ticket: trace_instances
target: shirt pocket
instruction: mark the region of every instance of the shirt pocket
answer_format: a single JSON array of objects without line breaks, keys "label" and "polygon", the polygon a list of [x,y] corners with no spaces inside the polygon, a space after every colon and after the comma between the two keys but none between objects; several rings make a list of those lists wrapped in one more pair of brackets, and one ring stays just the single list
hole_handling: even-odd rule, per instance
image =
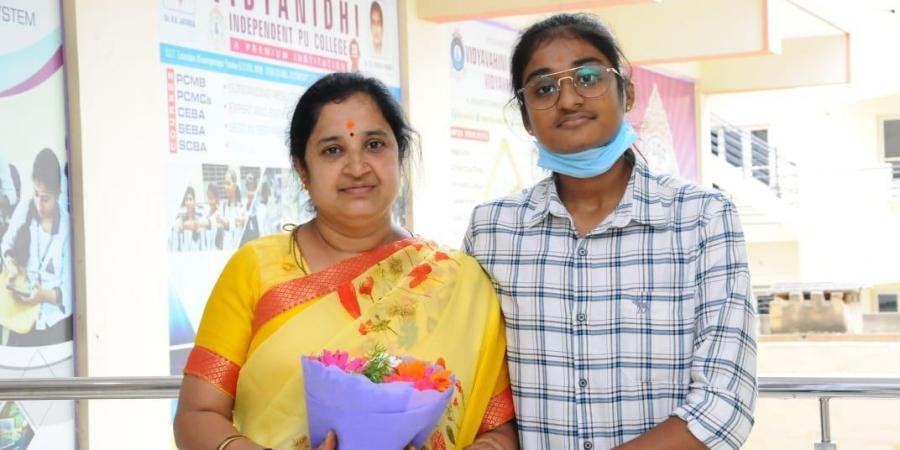
[{"label": "shirt pocket", "polygon": [[617,327],[619,331],[619,348],[612,351],[617,354],[624,384],[632,386],[652,384],[664,384],[687,385],[690,381],[690,372],[693,355],[695,328],[695,298],[692,290],[644,289],[630,289],[622,293]]}]

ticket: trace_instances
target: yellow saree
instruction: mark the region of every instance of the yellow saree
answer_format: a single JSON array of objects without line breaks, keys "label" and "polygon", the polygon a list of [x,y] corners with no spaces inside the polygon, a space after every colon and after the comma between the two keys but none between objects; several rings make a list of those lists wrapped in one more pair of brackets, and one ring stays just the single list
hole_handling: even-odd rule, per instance
[{"label": "yellow saree", "polygon": [[287,233],[260,238],[242,247],[227,264],[209,299],[185,373],[201,377],[234,398],[234,421],[237,429],[257,443],[280,450],[310,448],[300,356],[319,354],[323,349],[347,351],[361,357],[379,344],[393,354],[431,361],[442,359],[458,380],[453,400],[433,433],[426,449],[459,449],[471,443],[478,432],[494,428],[514,418],[505,357],[505,335],[498,301],[490,280],[473,258],[415,238],[394,242],[305,276],[306,268],[298,268],[290,252],[291,238]]}]

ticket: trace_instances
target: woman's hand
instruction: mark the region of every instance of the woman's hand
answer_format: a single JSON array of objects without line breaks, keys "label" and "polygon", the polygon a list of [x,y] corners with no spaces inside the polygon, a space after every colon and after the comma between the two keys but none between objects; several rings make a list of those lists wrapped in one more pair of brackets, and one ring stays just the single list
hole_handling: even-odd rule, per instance
[{"label": "woman's hand", "polygon": [[328,432],[326,438],[322,444],[316,450],[337,450],[337,441],[336,436],[334,432]]},{"label": "woman's hand", "polygon": [[[329,432],[326,436],[325,441],[315,450],[337,450],[337,440],[336,436],[334,432]],[[411,443],[410,445],[403,450],[417,450]]]},{"label": "woman's hand", "polygon": [[484,438],[478,439],[471,445],[465,448],[467,450],[505,450],[509,447],[506,447],[501,443],[498,440],[487,437],[488,438]]},{"label": "woman's hand", "polygon": [[465,448],[468,450],[514,450],[519,448],[518,443],[518,436],[513,422],[508,422],[490,431],[479,434],[471,445]]}]

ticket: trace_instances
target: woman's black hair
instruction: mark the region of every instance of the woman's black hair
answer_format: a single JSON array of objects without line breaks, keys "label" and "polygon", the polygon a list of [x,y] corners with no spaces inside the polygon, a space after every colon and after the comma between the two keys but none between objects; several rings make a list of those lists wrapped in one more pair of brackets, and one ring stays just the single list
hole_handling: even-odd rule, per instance
[{"label": "woman's black hair", "polygon": [[385,85],[377,79],[354,73],[330,73],[319,80],[303,93],[298,102],[292,117],[289,135],[290,155],[295,167],[307,168],[305,159],[307,142],[318,121],[322,108],[329,103],[340,103],[355,94],[364,94],[372,99],[391,128],[398,144],[400,165],[404,166],[414,143],[415,132],[409,124],[401,107],[393,97]]},{"label": "woman's black hair", "polygon": [[542,44],[555,38],[564,37],[581,39],[598,49],[612,64],[621,75],[617,80],[621,102],[625,99],[625,90],[630,73],[629,64],[616,39],[608,28],[595,15],[584,13],[562,13],[550,17],[532,25],[520,35],[515,45],[511,63],[511,77],[513,94],[518,101],[520,111],[525,115],[525,107],[523,99],[517,92],[523,87],[525,69],[534,53]]}]

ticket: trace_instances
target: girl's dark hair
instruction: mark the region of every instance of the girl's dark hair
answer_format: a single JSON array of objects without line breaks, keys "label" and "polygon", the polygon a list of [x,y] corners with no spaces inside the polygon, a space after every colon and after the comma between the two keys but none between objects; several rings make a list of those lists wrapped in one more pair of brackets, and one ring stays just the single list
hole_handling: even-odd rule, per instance
[{"label": "girl's dark hair", "polygon": [[6,256],[10,257],[18,267],[22,268],[27,267],[29,261],[31,238],[31,234],[28,228],[30,223],[24,222],[18,230],[8,230],[13,233],[14,238],[12,243],[12,247],[7,251]]},{"label": "girl's dark hair", "polygon": [[61,193],[61,184],[60,163],[54,152],[48,148],[45,148],[36,155],[33,166],[32,179],[45,185],[47,189],[55,193]]},{"label": "girl's dark hair", "polygon": [[376,79],[355,73],[333,73],[325,76],[312,85],[299,99],[292,117],[289,135],[290,155],[295,165],[307,169],[305,159],[306,145],[318,121],[322,108],[329,103],[340,103],[356,93],[365,94],[373,100],[390,126],[398,144],[400,165],[403,166],[414,143],[415,132],[409,124],[400,106],[383,83]]},{"label": "girl's dark hair", "polygon": [[194,188],[192,186],[188,186],[185,191],[183,195],[183,197],[181,205],[183,208],[185,205],[186,199],[189,194],[194,200],[196,204],[197,199]]},{"label": "girl's dark hair", "polygon": [[[226,172],[225,178],[231,181],[234,186],[235,196],[235,202],[240,203],[242,200],[242,195],[240,187],[239,179],[236,171],[232,168],[228,168]],[[227,204],[231,205],[231,200],[226,193],[225,199]]]},{"label": "girl's dark hair", "polygon": [[207,201],[209,201],[209,194],[212,193],[216,200],[220,200],[221,196],[217,187],[215,183],[211,182],[209,182],[206,186]]},{"label": "girl's dark hair", "polygon": [[598,49],[611,63],[622,76],[617,78],[617,84],[620,94],[620,100],[624,101],[624,92],[631,71],[628,62],[617,41],[609,29],[595,15],[584,13],[569,14],[565,13],[555,15],[534,24],[525,30],[519,37],[516,43],[511,61],[511,74],[513,94],[518,100],[520,110],[525,115],[525,105],[518,92],[523,86],[525,69],[537,48],[546,42],[556,38],[564,37],[581,39]]}]

